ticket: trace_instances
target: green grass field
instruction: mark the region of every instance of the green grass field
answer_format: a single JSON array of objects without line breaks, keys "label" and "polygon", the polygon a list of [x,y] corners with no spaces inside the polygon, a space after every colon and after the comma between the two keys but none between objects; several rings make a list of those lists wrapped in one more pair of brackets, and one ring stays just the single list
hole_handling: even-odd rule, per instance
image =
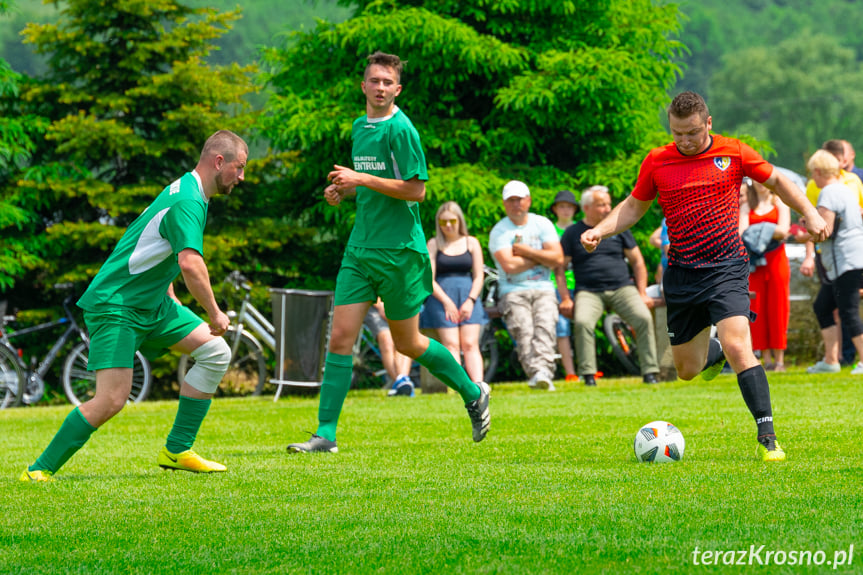
[{"label": "green grass field", "polygon": [[[681,382],[646,387],[635,379],[601,380],[598,389],[560,383],[558,393],[529,392],[525,384],[498,385],[492,390],[492,429],[484,443],[473,444],[465,409],[454,394],[388,399],[373,391],[350,393],[340,422],[339,454],[287,455],[284,447],[315,429],[317,397],[216,399],[196,444],[197,452],[228,465],[228,473],[208,476],[162,471],[154,463],[174,416],[177,402],[155,402],[129,407],[97,433],[50,484],[21,483],[17,477],[51,439],[69,406],[2,410],[2,497],[0,573],[823,573],[854,544],[856,553],[834,572],[863,573],[861,439],[861,386],[846,370],[840,377],[808,376],[800,371],[770,376],[777,430],[788,453],[788,462],[766,465],[755,459],[755,427],[731,375],[710,382]],[[670,420],[686,437],[685,460],[672,464],[638,464],[632,453],[632,440],[640,425],[656,419]],[[731,552],[751,566],[722,565],[733,558],[725,552],[717,565],[703,566],[705,550]],[[786,565],[760,565],[769,550]]]}]

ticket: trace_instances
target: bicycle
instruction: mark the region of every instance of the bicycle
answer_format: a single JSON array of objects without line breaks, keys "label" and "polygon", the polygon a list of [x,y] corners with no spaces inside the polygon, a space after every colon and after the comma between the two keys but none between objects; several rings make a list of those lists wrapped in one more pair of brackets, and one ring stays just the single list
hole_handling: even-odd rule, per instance
[{"label": "bicycle", "polygon": [[632,375],[640,375],[640,365],[638,359],[636,340],[634,330],[619,316],[615,313],[607,313],[603,321],[603,330],[611,346],[615,356],[627,372]]},{"label": "bicycle", "polygon": [[[18,395],[11,400],[11,404],[32,404],[37,402],[43,397],[45,387],[44,378],[66,344],[77,336],[80,342],[73,347],[65,360],[62,372],[62,383],[65,395],[72,404],[79,405],[95,396],[96,384],[95,373],[87,370],[89,344],[89,339],[85,331],[77,322],[70,308],[76,296],[69,294],[62,303],[65,315],[57,320],[9,332],[5,328],[6,321],[15,321],[15,315],[0,314],[0,353],[7,364],[14,357],[14,368],[0,368],[5,378],[15,370],[20,385]],[[37,366],[37,357],[32,355],[30,366],[24,360],[22,351],[13,346],[11,340],[26,335],[47,330],[64,325],[68,326]],[[149,363],[140,352],[136,352],[133,367],[133,382],[128,401],[136,403],[145,400],[151,385],[151,372]],[[54,289],[70,289],[72,284],[56,284]],[[4,402],[8,401],[10,387],[7,383]]]},{"label": "bicycle", "polygon": [[[223,336],[231,348],[232,358],[227,372],[223,378],[220,386],[228,385],[237,390],[252,388],[252,395],[262,395],[267,379],[268,369],[264,349],[261,342],[275,352],[275,327],[250,301],[252,287],[247,278],[235,270],[226,277],[225,282],[233,287],[235,292],[246,291],[238,312],[230,309],[226,314],[231,320],[231,325]],[[182,385],[186,374],[195,362],[191,357],[185,354],[180,357],[177,370],[178,383]]]},{"label": "bicycle", "polygon": [[493,382],[499,364],[499,350],[497,338],[497,330],[507,330],[503,322],[498,300],[498,273],[496,269],[484,264],[484,283],[481,302],[490,320],[482,326],[479,341],[479,349],[483,358],[484,382]]},{"label": "bicycle", "polygon": [[[0,409],[20,405],[22,400],[25,386],[25,376],[20,366],[18,353],[4,345],[0,345],[0,384]],[[0,303],[0,334],[6,333],[2,329],[6,321],[15,317],[5,315],[7,302],[3,299]]]},{"label": "bicycle", "polygon": [[[383,364],[382,354],[379,348],[377,340],[372,329],[364,321],[352,349],[352,367],[351,388],[356,389],[363,389],[378,388],[389,390],[395,382],[389,376]],[[412,360],[409,375],[414,382],[420,381],[420,365],[416,360]]]},{"label": "bicycle", "polygon": [[376,341],[369,327],[364,322],[352,350],[352,368],[351,389],[361,389],[381,387],[387,389],[392,384],[383,365],[382,357]]}]

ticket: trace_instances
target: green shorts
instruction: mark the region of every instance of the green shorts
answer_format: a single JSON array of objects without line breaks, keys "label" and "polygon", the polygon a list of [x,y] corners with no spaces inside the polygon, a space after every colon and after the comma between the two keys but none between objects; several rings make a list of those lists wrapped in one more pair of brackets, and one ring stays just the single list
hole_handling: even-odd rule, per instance
[{"label": "green shorts", "polygon": [[95,312],[85,311],[84,318],[90,335],[90,346],[88,362],[88,371],[110,368],[132,368],[135,352],[139,350],[149,359],[154,359],[164,353],[168,348],[181,340],[204,322],[190,310],[167,297],[154,312],[146,312],[132,308],[116,306]]},{"label": "green shorts", "polygon": [[387,317],[394,320],[404,320],[417,315],[426,299],[432,292],[432,273],[428,254],[408,249],[376,249],[348,246],[345,251],[338,275],[334,297],[334,306],[366,302],[374,302],[379,296],[384,303]]}]

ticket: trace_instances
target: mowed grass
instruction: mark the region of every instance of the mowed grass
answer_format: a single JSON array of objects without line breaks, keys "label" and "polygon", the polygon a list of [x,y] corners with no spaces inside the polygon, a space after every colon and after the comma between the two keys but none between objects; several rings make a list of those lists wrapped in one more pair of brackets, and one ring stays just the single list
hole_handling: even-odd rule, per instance
[{"label": "mowed grass", "polygon": [[[196,444],[196,451],[228,465],[227,474],[201,475],[162,471],[154,462],[172,422],[177,402],[155,402],[129,407],[95,434],[51,484],[22,484],[17,477],[52,437],[69,407],[13,409],[0,412],[2,489],[0,568],[1,573],[446,573],[820,573],[833,569],[822,560],[823,565],[694,566],[694,550],[741,551],[764,544],[766,550],[824,552],[827,560],[854,543],[858,549],[851,565],[840,565],[836,572],[863,572],[861,438],[861,382],[846,372],[837,376],[808,376],[799,370],[770,376],[777,430],[788,453],[787,463],[766,465],[755,459],[755,428],[732,375],[714,380],[645,386],[634,378],[601,380],[598,389],[560,383],[558,393],[530,392],[524,384],[502,384],[492,388],[492,430],[485,442],[473,444],[465,410],[455,394],[385,399],[380,392],[350,392],[340,424],[339,454],[286,455],[286,443],[305,440],[316,425],[317,397],[216,399]],[[639,426],[656,419],[672,421],[686,437],[685,460],[672,464],[636,464],[631,445]]]}]

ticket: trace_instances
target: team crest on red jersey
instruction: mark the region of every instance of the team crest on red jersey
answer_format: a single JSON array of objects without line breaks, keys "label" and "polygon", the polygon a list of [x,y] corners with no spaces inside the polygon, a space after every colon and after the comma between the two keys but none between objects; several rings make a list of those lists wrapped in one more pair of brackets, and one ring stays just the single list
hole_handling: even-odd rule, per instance
[{"label": "team crest on red jersey", "polygon": [[731,164],[731,158],[727,156],[722,157],[714,157],[714,165],[722,171],[725,171]]}]

